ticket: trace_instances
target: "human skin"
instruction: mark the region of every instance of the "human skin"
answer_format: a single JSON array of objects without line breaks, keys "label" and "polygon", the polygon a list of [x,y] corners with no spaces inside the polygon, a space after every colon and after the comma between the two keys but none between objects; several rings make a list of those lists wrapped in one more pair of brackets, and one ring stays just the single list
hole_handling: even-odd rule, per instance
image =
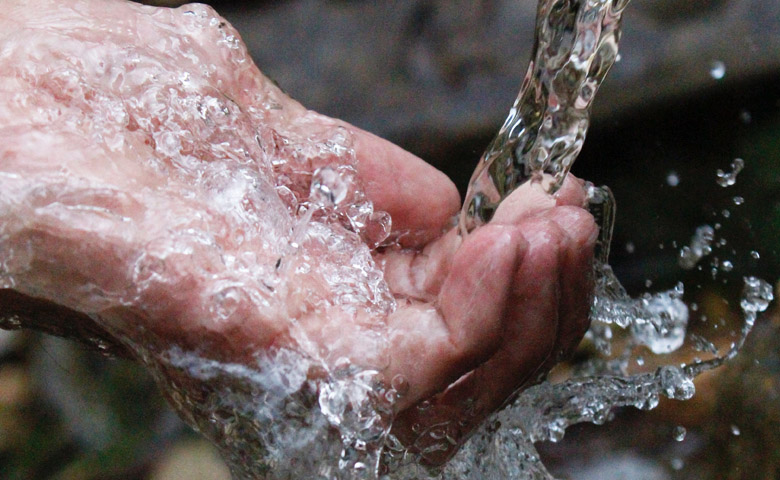
[{"label": "human skin", "polygon": [[[429,465],[444,462],[483,419],[576,348],[588,325],[596,224],[584,208],[583,182],[570,177],[555,198],[528,183],[503,202],[492,221],[464,237],[452,225],[460,204],[457,191],[446,176],[401,148],[348,124],[311,112],[285,95],[253,65],[235,31],[204,6],[160,9],[117,1],[8,1],[4,3],[0,16],[0,307],[26,325],[62,333],[74,322],[75,335],[96,336],[132,355],[172,345],[221,362],[252,365],[259,352],[288,348],[319,357],[327,368],[345,360],[361,368],[379,370],[384,379],[402,379],[405,387],[393,404],[395,434],[413,451],[424,450],[426,430],[444,424],[456,442],[449,448],[422,456]],[[338,214],[314,218],[347,248],[335,253],[302,221],[313,175],[329,166],[355,176],[347,202],[371,202],[375,212],[384,211],[393,219],[391,237],[378,248],[370,235],[352,232]],[[380,273],[371,290],[383,299],[355,299],[352,272],[341,280],[328,275],[364,252],[367,268]]]}]

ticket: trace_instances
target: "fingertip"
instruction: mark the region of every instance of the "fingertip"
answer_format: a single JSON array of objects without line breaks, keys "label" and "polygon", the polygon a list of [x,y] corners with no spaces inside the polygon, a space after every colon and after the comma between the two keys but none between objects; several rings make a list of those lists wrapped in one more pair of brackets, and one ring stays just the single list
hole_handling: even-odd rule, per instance
[{"label": "fingertip", "polygon": [[555,206],[555,199],[545,191],[541,183],[537,182],[526,182],[518,188],[502,201],[491,220],[491,224],[516,224],[522,220],[551,208]]},{"label": "fingertip", "polygon": [[546,212],[544,216],[558,225],[574,242],[574,246],[581,249],[594,244],[599,234],[599,229],[592,214],[581,208],[568,205],[557,207]]},{"label": "fingertip", "polygon": [[585,181],[569,173],[566,177],[561,187],[555,195],[556,205],[561,206],[569,205],[568,206],[584,207],[587,202],[587,193],[585,189]]},{"label": "fingertip", "polygon": [[593,266],[594,246],[599,233],[599,229],[590,213],[580,208],[569,206],[563,206],[548,212],[547,218],[561,228],[566,234],[560,250],[561,271],[560,281],[561,295],[559,306],[559,329],[553,355],[548,362],[549,367],[569,356],[577,347],[590,324],[589,315],[594,285]]}]

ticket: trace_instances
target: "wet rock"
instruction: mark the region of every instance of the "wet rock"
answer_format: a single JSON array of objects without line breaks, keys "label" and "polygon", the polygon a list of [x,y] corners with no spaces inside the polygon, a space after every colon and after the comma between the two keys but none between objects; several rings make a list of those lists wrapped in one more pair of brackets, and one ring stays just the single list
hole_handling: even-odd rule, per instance
[{"label": "wet rock", "polygon": [[[270,6],[265,2],[252,6],[221,2],[214,5],[240,30],[259,66],[295,97],[313,109],[342,118],[399,142],[435,132],[454,140],[473,131],[493,131],[503,119],[516,94],[526,68],[532,44],[535,3],[509,0],[385,2],[328,2],[320,0],[296,0]],[[717,87],[718,83],[780,73],[780,0],[700,0],[689,2],[634,0],[625,16],[622,61],[616,65],[594,106],[598,118]],[[710,74],[715,61],[725,69],[721,81]]]}]

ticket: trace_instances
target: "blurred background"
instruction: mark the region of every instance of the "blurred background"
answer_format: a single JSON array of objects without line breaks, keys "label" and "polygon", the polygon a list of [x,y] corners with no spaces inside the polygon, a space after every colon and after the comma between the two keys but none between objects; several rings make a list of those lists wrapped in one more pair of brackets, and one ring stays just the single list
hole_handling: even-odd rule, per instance
[{"label": "blurred background", "polygon": [[[716,320],[736,317],[743,275],[757,275],[776,285],[780,274],[780,0],[633,0],[625,15],[621,56],[595,100],[592,126],[584,149],[573,170],[576,175],[612,188],[619,206],[610,262],[631,294],[667,288],[682,280],[687,285],[686,299],[699,304],[700,314]],[[533,38],[535,2],[516,0],[431,0],[379,1],[344,0],[222,1],[211,4],[240,31],[259,67],[292,96],[316,111],[343,119],[392,140],[446,172],[463,192],[480,154],[503,121],[517,93],[528,62]],[[40,479],[217,480],[230,478],[211,447],[195,435],[166,407],[147,374],[131,362],[104,358],[76,344],[27,332],[0,332],[0,479],[19,480]],[[606,426],[581,425],[570,429],[562,443],[538,445],[551,471],[564,479],[780,479],[780,316],[771,312],[761,317],[743,352],[730,364],[697,380],[697,396],[689,402],[664,401],[654,412],[618,411]],[[678,251],[704,223],[717,228],[715,251],[702,261],[702,270],[682,271],[677,264]],[[728,173],[737,157],[746,164],[733,187],[718,186],[718,169]],[[146,2],[174,6],[184,2]]]}]

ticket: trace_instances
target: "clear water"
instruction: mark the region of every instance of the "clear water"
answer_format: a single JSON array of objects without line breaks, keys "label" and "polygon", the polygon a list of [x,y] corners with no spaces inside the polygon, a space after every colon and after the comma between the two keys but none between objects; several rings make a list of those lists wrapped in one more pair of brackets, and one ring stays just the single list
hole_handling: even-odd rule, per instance
[{"label": "clear water", "polygon": [[490,220],[499,203],[518,187],[528,181],[543,182],[550,193],[554,193],[561,185],[582,147],[589,124],[590,109],[599,87],[617,58],[622,14],[629,0],[541,0],[538,5],[534,47],[531,61],[519,94],[504,124],[484,154],[472,177],[461,216],[461,229],[468,231]]},{"label": "clear water", "polygon": [[[148,289],[181,280],[177,258],[198,258],[198,274],[214,280],[202,301],[209,319],[229,323],[245,303],[263,311],[287,306],[291,297],[303,308],[364,319],[329,333],[365,355],[369,369],[341,359],[338,340],[322,346],[291,313],[289,345],[257,351],[248,361],[233,363],[159,340],[152,331],[114,331],[154,373],[167,397],[185,420],[219,447],[236,479],[494,479],[551,478],[535,450],[533,442],[562,439],[568,427],[579,422],[605,423],[616,406],[654,409],[661,396],[683,400],[695,395],[693,377],[735,356],[758,315],[772,301],[772,286],[757,278],[745,277],[741,303],[743,323],[720,328],[736,335],[725,344],[709,330],[690,332],[693,315],[683,300],[685,285],[631,299],[607,264],[615,204],[608,188],[589,186],[589,205],[602,229],[598,244],[597,289],[591,315],[593,322],[585,340],[599,352],[589,360],[523,391],[514,402],[488,419],[443,469],[428,472],[390,434],[393,404],[406,389],[404,378],[384,379],[390,330],[377,320],[399,308],[370,252],[387,240],[392,221],[386,213],[375,211],[354,180],[355,160],[348,131],[335,126],[314,132],[283,129],[285,112],[266,91],[263,106],[239,91],[232,97],[210,89],[210,84],[243,85],[251,75],[250,59],[234,33],[207,7],[189,6],[154,18],[172,31],[169,45],[162,38],[160,54],[186,58],[196,50],[177,42],[180,27],[220,49],[217,56],[231,68],[199,63],[200,70],[184,75],[158,68],[153,59],[131,49],[110,65],[80,72],[69,67],[66,55],[46,65],[47,74],[27,65],[29,77],[70,85],[74,99],[91,102],[92,118],[79,117],[83,110],[54,111],[43,94],[13,100],[36,105],[39,123],[91,141],[96,149],[113,152],[125,143],[128,117],[151,134],[154,152],[142,160],[146,179],[158,173],[166,182],[100,209],[101,199],[132,188],[104,183],[76,160],[67,163],[87,180],[73,182],[74,172],[50,172],[66,195],[35,190],[36,157],[27,158],[28,177],[0,170],[0,201],[21,213],[0,223],[0,285],[53,299],[95,315],[112,328],[111,308],[142,305]],[[540,181],[553,193],[563,181],[584,141],[590,104],[617,53],[621,15],[628,1],[544,0],[539,5],[534,58],[511,114],[475,171],[460,221],[464,234],[488,221],[500,201],[525,181]],[[88,225],[96,238],[151,238],[123,281],[76,286],[51,282],[28,238],[19,235],[27,218],[43,218],[55,227],[61,221]],[[716,235],[702,226],[681,255],[681,264],[693,269],[709,254]],[[166,202],[165,189],[185,184],[193,199],[187,208]],[[115,50],[108,35],[84,62]],[[718,176],[726,187],[736,181],[738,166]],[[80,91],[103,81],[98,99]],[[317,282],[302,282],[318,263]],[[317,285],[332,287],[333,298],[322,295]],[[221,162],[204,162],[203,157],[219,158]],[[70,48],[64,39],[57,49]]]}]

